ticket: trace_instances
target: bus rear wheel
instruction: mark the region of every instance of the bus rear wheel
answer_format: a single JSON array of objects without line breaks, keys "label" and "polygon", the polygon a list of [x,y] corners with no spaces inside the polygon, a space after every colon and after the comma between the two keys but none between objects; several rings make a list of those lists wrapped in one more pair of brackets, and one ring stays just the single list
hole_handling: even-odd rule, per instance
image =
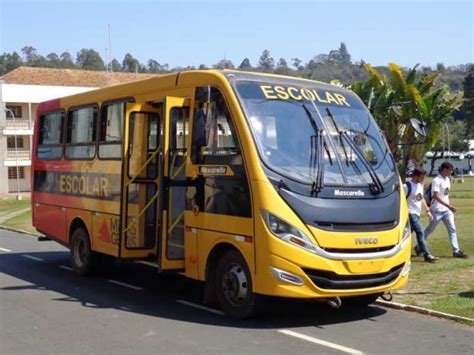
[{"label": "bus rear wheel", "polygon": [[76,228],[73,232],[71,236],[70,253],[70,257],[72,266],[77,273],[82,276],[89,275],[93,270],[94,265],[96,256],[94,252],[92,251],[90,241],[87,232],[82,228]]},{"label": "bus rear wheel", "polygon": [[243,319],[254,316],[256,311],[257,296],[253,292],[251,275],[245,260],[239,252],[235,250],[229,250],[222,255],[217,264],[215,281],[217,298],[221,307],[225,313],[234,318]]}]

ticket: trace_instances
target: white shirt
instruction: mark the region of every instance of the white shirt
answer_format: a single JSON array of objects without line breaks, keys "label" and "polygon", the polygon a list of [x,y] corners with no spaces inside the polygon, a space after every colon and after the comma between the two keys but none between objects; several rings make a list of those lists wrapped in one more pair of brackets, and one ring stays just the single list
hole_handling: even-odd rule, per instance
[{"label": "white shirt", "polygon": [[407,195],[408,189],[407,185],[410,184],[411,186],[411,191],[407,198],[407,202],[409,214],[415,214],[419,216],[421,215],[422,204],[424,189],[423,184],[419,183],[415,183],[412,181],[404,184],[405,197]]},{"label": "white shirt", "polygon": [[[433,197],[435,192],[438,192],[440,197],[442,201],[449,205],[449,201],[450,181],[449,177],[443,177],[442,175],[438,175],[433,179],[432,184],[431,191],[431,196]],[[431,210],[434,212],[444,212],[449,210],[449,208],[443,205],[433,198],[431,206]]]}]

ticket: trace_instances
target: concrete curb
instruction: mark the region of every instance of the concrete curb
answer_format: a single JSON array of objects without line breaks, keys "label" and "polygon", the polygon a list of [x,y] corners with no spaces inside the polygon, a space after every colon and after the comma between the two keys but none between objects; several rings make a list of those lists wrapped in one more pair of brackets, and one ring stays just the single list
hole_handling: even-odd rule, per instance
[{"label": "concrete curb", "polygon": [[42,236],[42,234],[36,233],[34,233],[18,229],[8,227],[1,225],[0,226],[0,230],[7,230],[7,231],[19,233],[37,237]]},{"label": "concrete curb", "polygon": [[382,300],[377,300],[375,303],[384,307],[414,312],[435,317],[445,319],[463,322],[468,324],[474,327],[474,319],[466,317],[459,316],[437,311],[432,310],[416,306],[410,305],[394,302]]}]

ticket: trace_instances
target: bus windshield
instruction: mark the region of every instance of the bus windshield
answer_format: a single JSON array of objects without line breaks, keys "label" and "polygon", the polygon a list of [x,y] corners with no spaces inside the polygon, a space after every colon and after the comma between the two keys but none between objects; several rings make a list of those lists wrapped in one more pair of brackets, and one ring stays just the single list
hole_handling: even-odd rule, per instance
[{"label": "bus windshield", "polygon": [[328,89],[309,84],[305,86],[292,86],[242,81],[236,83],[235,87],[247,117],[262,159],[269,168],[291,179],[305,183],[315,183],[315,175],[321,176],[322,184],[337,186],[345,185],[362,186],[372,185],[375,179],[382,183],[391,178],[395,172],[395,165],[392,157],[378,127],[367,109],[355,95],[347,91],[340,90],[336,87]]}]

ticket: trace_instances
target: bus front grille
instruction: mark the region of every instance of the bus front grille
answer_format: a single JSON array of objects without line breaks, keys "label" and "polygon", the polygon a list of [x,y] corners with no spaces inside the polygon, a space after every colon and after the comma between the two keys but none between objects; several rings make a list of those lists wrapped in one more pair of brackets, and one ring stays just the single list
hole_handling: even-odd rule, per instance
[{"label": "bus front grille", "polygon": [[321,229],[331,231],[359,232],[369,232],[390,230],[396,227],[399,221],[390,221],[378,223],[372,223],[368,224],[364,223],[359,224],[341,223],[326,222],[314,221],[314,226]]},{"label": "bus front grille", "polygon": [[401,264],[394,267],[386,272],[374,274],[356,275],[340,275],[330,271],[311,269],[303,269],[303,270],[316,286],[322,289],[352,289],[369,288],[381,286],[391,283],[398,277],[405,264]]},{"label": "bus front grille", "polygon": [[395,245],[391,245],[389,246],[378,247],[372,248],[330,248],[320,247],[323,249],[328,252],[333,253],[343,253],[350,254],[367,253],[371,253],[380,252],[384,251],[389,250],[395,247]]}]

